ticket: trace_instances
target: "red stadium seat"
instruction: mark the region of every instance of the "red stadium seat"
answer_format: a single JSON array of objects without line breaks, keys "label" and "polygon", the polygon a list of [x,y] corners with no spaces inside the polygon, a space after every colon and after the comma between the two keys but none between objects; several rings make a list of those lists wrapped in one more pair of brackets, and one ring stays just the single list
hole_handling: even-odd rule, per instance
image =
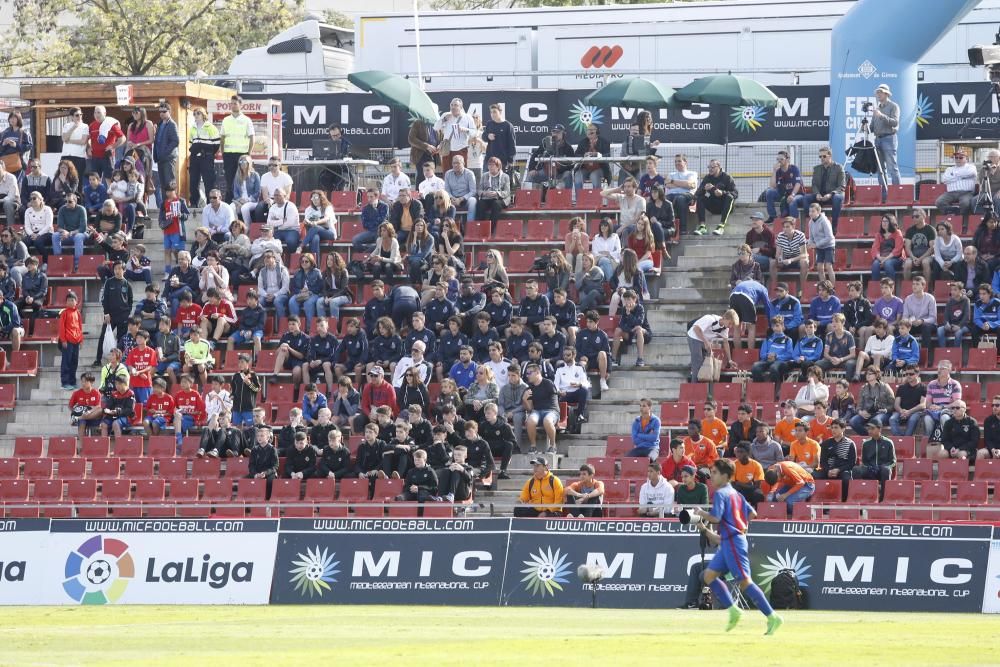
[{"label": "red stadium seat", "polygon": [[620,480],[605,480],[605,489],[604,502],[611,504],[624,504],[630,502],[631,498],[631,481],[622,479]]},{"label": "red stadium seat", "polygon": [[13,410],[16,406],[17,397],[16,396],[17,386],[14,384],[0,384],[0,410]]},{"label": "red stadium seat", "polygon": [[86,458],[108,457],[110,453],[110,438],[106,436],[84,436],[82,440],[80,455]]},{"label": "red stadium seat", "polygon": [[286,501],[279,504],[282,516],[289,518],[311,518],[314,516],[315,508],[312,504],[306,504],[301,501]]},{"label": "red stadium seat", "polygon": [[367,479],[353,478],[343,478],[339,484],[339,493],[338,500],[346,502],[364,502],[368,500],[369,496],[369,483]]},{"label": "red stadium seat", "polygon": [[529,219],[527,222],[527,228],[526,239],[530,241],[549,241],[555,239],[554,228],[554,221],[549,219]]},{"label": "red stadium seat", "polygon": [[241,456],[241,457],[228,458],[225,462],[225,477],[230,478],[238,478],[247,476],[249,473],[249,462],[247,458]]},{"label": "red stadium seat", "polygon": [[592,188],[587,189],[581,189],[576,192],[576,210],[596,211],[603,207],[603,200],[600,189]]},{"label": "red stadium seat", "polygon": [[86,460],[82,458],[63,458],[59,459],[53,459],[56,467],[56,472],[55,477],[62,479],[83,479],[86,475]]},{"label": "red stadium seat", "polygon": [[601,480],[609,480],[615,478],[615,459],[604,457],[588,457],[586,462],[595,468],[595,477]]},{"label": "red stadium seat", "polygon": [[77,454],[77,438],[66,436],[54,436],[49,438],[48,450],[47,455],[51,458],[56,458],[75,457]]},{"label": "red stadium seat", "polygon": [[43,449],[43,438],[35,436],[20,436],[15,438],[15,442],[13,456],[16,458],[41,458]]},{"label": "red stadium seat", "polygon": [[898,436],[894,438],[895,451],[897,459],[912,459],[915,455],[915,440],[914,436]]},{"label": "red stadium seat", "polygon": [[36,458],[32,459],[22,459],[23,469],[23,478],[29,480],[48,479],[52,477],[53,467],[53,460],[50,458]]},{"label": "red stadium seat", "polygon": [[314,478],[306,480],[305,500],[320,503],[329,503],[333,502],[335,493],[335,480],[328,478]]},{"label": "red stadium seat", "polygon": [[476,221],[467,221],[465,225],[465,230],[464,239],[468,242],[481,242],[491,238],[491,222],[488,220],[480,220]]},{"label": "red stadium seat", "polygon": [[926,207],[932,207],[935,205],[937,198],[946,192],[947,188],[946,184],[936,183],[921,183],[919,186],[919,192],[918,205]]},{"label": "red stadium seat", "polygon": [[787,520],[787,508],[785,502],[775,503],[762,503],[757,506],[757,518],[763,520]]},{"label": "red stadium seat", "polygon": [[965,368],[970,371],[987,371],[991,372],[997,370],[997,351],[995,347],[990,347],[985,349],[975,348],[969,349],[969,358]]},{"label": "red stadium seat", "polygon": [[544,208],[555,210],[570,210],[572,207],[572,189],[554,188],[548,190],[545,195]]},{"label": "red stadium seat", "polygon": [[15,458],[0,458],[0,479],[15,479],[19,477],[20,471],[20,461]]},{"label": "red stadium seat", "polygon": [[188,459],[184,458],[168,458],[166,459],[159,459],[158,464],[159,470],[158,477],[168,480],[181,480],[187,478]]},{"label": "red stadium seat", "polygon": [[897,504],[913,504],[915,496],[915,483],[910,480],[887,480],[885,487],[885,491],[882,503]]},{"label": "red stadium seat", "polygon": [[295,479],[277,479],[273,481],[271,500],[273,502],[299,502],[302,488],[302,484],[301,480]]},{"label": "red stadium seat", "polygon": [[689,403],[685,402],[681,403],[661,403],[660,417],[662,425],[673,426],[685,426],[689,420]]},{"label": "red stadium seat", "polygon": [[63,480],[37,480],[34,484],[34,491],[33,495],[34,499],[41,503],[61,502],[63,498]]},{"label": "red stadium seat", "polygon": [[849,484],[847,502],[854,504],[873,504],[878,502],[879,483],[874,480],[854,480]]},{"label": "red stadium seat", "polygon": [[176,453],[176,441],[173,436],[165,435],[159,435],[155,436],[150,436],[148,444],[148,456],[158,459],[175,457]]},{"label": "red stadium seat", "polygon": [[919,503],[924,505],[929,504],[951,504],[951,483],[938,481],[922,481],[919,486]]},{"label": "red stadium seat", "polygon": [[373,501],[377,502],[382,501],[390,501],[398,495],[403,494],[403,479],[376,479],[374,490]]},{"label": "red stadium seat", "polygon": [[504,219],[498,221],[496,229],[492,239],[499,241],[519,241],[523,239],[523,220],[519,219]]},{"label": "red stadium seat", "polygon": [[959,482],[955,484],[957,496],[956,497],[956,503],[974,506],[986,505],[988,497],[988,491],[987,484],[982,482]]},{"label": "red stadium seat", "polygon": [[169,500],[176,503],[192,503],[198,501],[199,491],[199,481],[194,479],[176,479],[169,482]]},{"label": "red stadium seat", "polygon": [[[1000,482],[1000,459],[978,459],[975,464],[974,476],[975,482]],[[995,492],[994,497],[995,500],[1000,499],[1000,495]]]},{"label": "red stadium seat", "polygon": [[834,521],[849,521],[853,522],[859,519],[860,510],[853,508],[829,508],[827,519]]},{"label": "red stadium seat", "polygon": [[49,279],[56,278],[68,278],[74,276],[74,258],[72,254],[65,254],[61,255],[51,255],[48,262],[47,275]]},{"label": "red stadium seat", "polygon": [[536,254],[535,252],[523,251],[515,251],[508,254],[506,266],[508,272],[515,273],[530,273]]},{"label": "red stadium seat", "polygon": [[540,208],[541,204],[541,195],[542,193],[540,189],[519,189],[514,192],[514,202],[511,208],[523,210],[534,210]]},{"label": "red stadium seat", "polygon": [[[775,400],[775,388],[773,383],[767,382],[751,382],[747,384],[747,401],[754,403],[773,403]],[[765,415],[766,420],[770,419],[769,415]]]},{"label": "red stadium seat", "polygon": [[[708,396],[708,391],[709,385],[706,383],[697,383],[685,382],[680,385],[679,401],[695,404],[704,403]],[[721,402],[724,399],[715,398]],[[714,386],[718,387],[719,383]]]},{"label": "red stadium seat", "polygon": [[142,436],[120,436],[115,439],[114,448],[114,455],[121,458],[143,457],[143,440]]},{"label": "red stadium seat", "polygon": [[[727,383],[717,382],[712,385],[711,395],[713,399],[720,403],[737,403],[742,400],[743,386],[741,383]],[[699,403],[692,402],[696,407],[696,412],[698,412],[697,406],[704,402],[704,399]],[[771,396],[768,400],[773,400],[773,385],[771,385]],[[753,399],[748,396],[748,401]]]},{"label": "red stadium seat", "polygon": [[266,492],[266,480],[260,479],[239,479],[237,483],[237,500],[248,503],[264,503]]},{"label": "red stadium seat", "polygon": [[231,480],[217,479],[212,479],[203,481],[203,492],[201,498],[203,501],[217,503],[228,503],[232,498],[232,484]]},{"label": "red stadium seat", "polygon": [[219,458],[207,457],[194,458],[192,469],[192,477],[196,479],[211,479],[218,478],[221,473],[221,464]]},{"label": "red stadium seat", "polygon": [[622,459],[621,478],[628,480],[646,480],[647,468],[650,460],[646,457],[626,457]]},{"label": "red stadium seat", "polygon": [[876,207],[881,205],[881,190],[879,186],[870,186],[863,185],[855,187],[855,197],[853,203],[854,206],[863,207]]},{"label": "red stadium seat", "polygon": [[135,499],[139,501],[149,501],[153,502],[162,501],[165,495],[165,481],[161,479],[145,479],[135,481]]},{"label": "red stadium seat", "polygon": [[938,479],[952,481],[969,481],[969,464],[968,460],[962,459],[938,459]]},{"label": "red stadium seat", "polygon": [[606,452],[605,455],[612,458],[621,458],[634,448],[630,436],[607,436]]},{"label": "red stadium seat", "polygon": [[119,476],[121,465],[121,460],[115,456],[114,458],[88,459],[90,466],[90,477],[97,479],[113,479]]},{"label": "red stadium seat", "polygon": [[842,487],[841,480],[827,480],[817,479],[815,482],[816,489],[811,499],[812,502],[825,504],[832,503],[840,503],[842,495]]},{"label": "red stadium seat", "polygon": [[135,458],[128,458],[124,459],[124,468],[123,477],[127,479],[138,480],[145,480],[154,478],[154,459],[149,457],[137,457]]},{"label": "red stadium seat", "polygon": [[886,205],[891,207],[894,206],[904,206],[908,207],[913,205],[914,201],[914,189],[912,184],[903,184],[899,185],[888,185],[888,189]]},{"label": "red stadium seat", "polygon": [[349,515],[347,503],[328,503],[330,504],[317,505],[317,513],[320,518],[345,518]]},{"label": "red stadium seat", "polygon": [[842,216],[838,222],[837,237],[846,239],[863,238],[866,236],[865,227],[865,218],[862,216]]},{"label": "red stadium seat", "polygon": [[903,474],[903,479],[913,480],[917,481],[922,480],[929,480],[932,478],[933,466],[933,461],[929,459],[913,459],[902,462]]}]

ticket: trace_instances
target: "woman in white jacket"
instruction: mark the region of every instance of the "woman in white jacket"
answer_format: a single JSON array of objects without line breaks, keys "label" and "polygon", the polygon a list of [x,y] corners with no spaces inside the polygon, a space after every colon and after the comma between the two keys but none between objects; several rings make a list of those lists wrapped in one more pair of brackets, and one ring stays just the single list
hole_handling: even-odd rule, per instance
[{"label": "woman in white jacket", "polygon": [[622,249],[620,237],[613,230],[613,225],[610,218],[606,216],[601,218],[598,232],[590,242],[591,252],[597,260],[597,264],[604,274],[606,280],[610,281],[616,270],[621,260],[621,253]]},{"label": "woman in white jacket", "polygon": [[951,264],[962,260],[962,241],[953,231],[952,223],[948,221],[937,222],[936,229],[937,233],[934,243],[934,260],[933,273],[935,279],[944,273],[951,274]]},{"label": "woman in white jacket", "polygon": [[29,200],[29,206],[25,209],[24,218],[24,241],[27,246],[34,247],[35,251],[42,256],[43,263],[47,263],[48,255],[52,246],[53,220],[53,213],[51,208],[45,204],[41,193],[36,191],[31,194]]}]

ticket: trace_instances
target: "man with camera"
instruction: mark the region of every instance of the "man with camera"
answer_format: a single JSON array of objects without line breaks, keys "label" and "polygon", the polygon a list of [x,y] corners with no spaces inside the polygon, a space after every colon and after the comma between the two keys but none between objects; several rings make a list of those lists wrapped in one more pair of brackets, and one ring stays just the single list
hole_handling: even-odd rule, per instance
[{"label": "man with camera", "polygon": [[986,209],[996,212],[1000,207],[1000,151],[993,149],[987,153],[986,159],[979,173],[980,193],[973,205],[973,213],[978,213]]},{"label": "man with camera", "polygon": [[941,183],[946,185],[947,191],[937,198],[935,205],[939,212],[948,213],[950,208],[957,206],[961,215],[971,212],[977,180],[977,172],[975,166],[969,163],[967,155],[964,150],[959,149],[954,152],[953,157],[955,164],[947,169],[941,178]]},{"label": "man with camera", "polygon": [[900,173],[897,163],[897,157],[898,139],[897,135],[900,113],[899,106],[890,99],[891,95],[890,87],[886,84],[882,83],[874,90],[877,104],[866,103],[862,110],[866,113],[872,111],[871,130],[875,137],[874,142],[880,161],[881,170],[878,175],[879,181],[882,188],[882,198],[884,203],[887,197],[886,174],[893,185],[900,185]]}]

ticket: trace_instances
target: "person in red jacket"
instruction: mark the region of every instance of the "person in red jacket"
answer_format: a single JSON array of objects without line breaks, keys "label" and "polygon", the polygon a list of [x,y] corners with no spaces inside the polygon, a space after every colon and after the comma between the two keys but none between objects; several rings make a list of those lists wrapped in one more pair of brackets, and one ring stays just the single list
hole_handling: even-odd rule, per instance
[{"label": "person in red jacket", "polygon": [[153,383],[153,392],[146,402],[145,409],[144,426],[151,435],[158,435],[174,418],[176,406],[173,398],[170,394],[166,393],[167,383],[163,378],[156,378]]},{"label": "person in red jacket", "polygon": [[375,365],[368,372],[368,381],[362,391],[362,395],[360,409],[355,418],[354,425],[355,433],[362,433],[365,425],[370,422],[376,423],[375,409],[380,406],[389,406],[394,418],[398,413],[395,391],[391,384],[384,379],[384,371],[381,366]]},{"label": "person in red jacket", "polygon": [[128,354],[125,362],[130,371],[130,383],[137,403],[145,406],[150,396],[153,376],[159,361],[158,354],[155,348],[151,347],[147,344],[149,335],[145,330],[140,330],[135,334],[136,346]]},{"label": "person in red jacket", "polygon": [[675,488],[681,484],[681,471],[686,466],[697,467],[693,459],[685,453],[686,446],[684,441],[678,438],[673,438],[670,442],[670,455],[663,459],[661,467],[663,477],[667,480],[670,485]]},{"label": "person in red jacket", "polygon": [[83,341],[82,317],[78,307],[78,299],[76,294],[71,291],[66,295],[66,308],[60,312],[58,341],[61,353],[61,382],[63,390],[74,390],[76,386],[76,376],[78,365],[80,347]]},{"label": "person in red jacket", "polygon": [[69,407],[74,420],[73,424],[78,427],[78,434],[81,438],[87,435],[89,429],[95,429],[99,427],[103,416],[102,394],[93,386],[96,378],[91,372],[85,372],[80,379],[81,388],[74,391],[69,400]]},{"label": "person in red jacket", "polygon": [[201,311],[200,324],[202,337],[207,341],[226,342],[228,334],[237,321],[237,316],[233,303],[223,297],[219,290],[213,287],[205,291],[206,302]]},{"label": "person in red jacket", "polygon": [[183,436],[193,428],[203,422],[205,413],[205,406],[201,394],[193,388],[194,381],[191,375],[186,374],[181,377],[181,390],[177,392],[174,398],[176,407],[174,415],[174,424],[177,447],[179,455]]}]

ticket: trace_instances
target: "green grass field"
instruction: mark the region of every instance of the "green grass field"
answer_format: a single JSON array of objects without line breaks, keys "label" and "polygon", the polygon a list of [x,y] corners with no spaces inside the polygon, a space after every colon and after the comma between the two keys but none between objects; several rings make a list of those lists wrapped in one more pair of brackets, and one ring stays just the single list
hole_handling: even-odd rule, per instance
[{"label": "green grass field", "polygon": [[724,612],[513,608],[302,606],[234,607],[129,607],[0,608],[0,665],[100,664],[105,665],[317,665],[332,660],[334,665],[543,665],[594,664],[595,659],[609,665],[677,664],[677,658],[709,661],[720,655],[723,664],[826,666],[830,665],[1000,665],[1000,618],[978,615],[881,613],[785,612],[785,624],[774,637],[763,637],[764,619],[756,612],[746,612],[740,625],[731,633],[723,633]]}]

